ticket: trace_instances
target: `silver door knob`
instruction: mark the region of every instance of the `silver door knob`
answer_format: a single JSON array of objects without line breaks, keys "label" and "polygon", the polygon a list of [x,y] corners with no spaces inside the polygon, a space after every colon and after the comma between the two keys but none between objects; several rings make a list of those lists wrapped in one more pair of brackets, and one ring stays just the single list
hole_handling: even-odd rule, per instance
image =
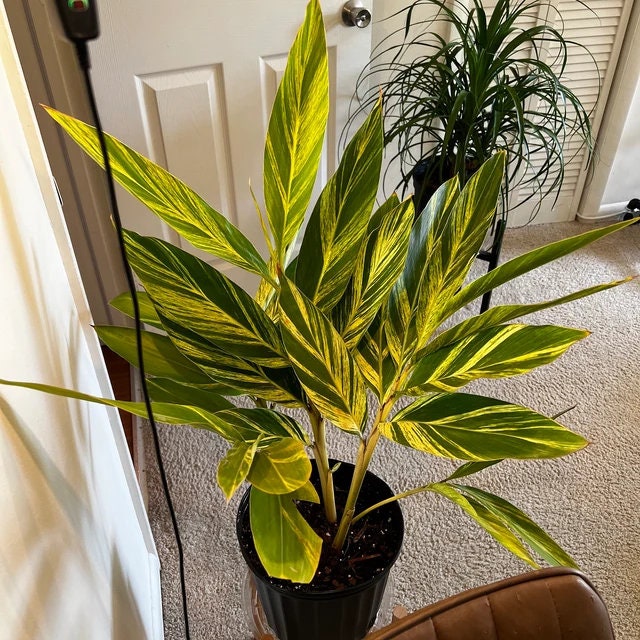
[{"label": "silver door knob", "polygon": [[344,4],[342,11],[342,19],[345,25],[351,27],[365,28],[371,23],[371,14],[364,6],[361,0],[350,0]]}]

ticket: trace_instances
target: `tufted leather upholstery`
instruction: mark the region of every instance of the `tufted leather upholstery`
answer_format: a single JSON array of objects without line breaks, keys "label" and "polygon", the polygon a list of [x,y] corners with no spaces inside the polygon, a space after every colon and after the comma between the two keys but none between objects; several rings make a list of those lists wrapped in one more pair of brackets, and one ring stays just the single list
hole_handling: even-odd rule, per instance
[{"label": "tufted leather upholstery", "polygon": [[588,579],[578,571],[566,568],[550,568],[532,572],[466,591],[415,612],[368,636],[366,640],[613,640],[614,636],[611,624],[604,602]]}]

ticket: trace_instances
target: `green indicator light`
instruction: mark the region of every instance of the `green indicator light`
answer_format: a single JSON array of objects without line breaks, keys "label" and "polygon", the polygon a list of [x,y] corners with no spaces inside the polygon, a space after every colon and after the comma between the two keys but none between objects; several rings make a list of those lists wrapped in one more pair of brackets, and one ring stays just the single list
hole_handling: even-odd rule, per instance
[{"label": "green indicator light", "polygon": [[68,0],[68,6],[71,10],[76,11],[85,11],[89,9],[89,0]]}]

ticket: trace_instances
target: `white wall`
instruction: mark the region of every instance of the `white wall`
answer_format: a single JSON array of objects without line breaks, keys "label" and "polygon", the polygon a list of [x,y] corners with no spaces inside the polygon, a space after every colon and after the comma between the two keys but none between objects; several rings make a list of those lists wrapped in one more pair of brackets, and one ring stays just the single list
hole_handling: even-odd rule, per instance
[{"label": "white wall", "polygon": [[[0,387],[0,636],[2,640],[141,640],[162,638],[157,558],[117,414],[110,410],[9,387]],[[34,380],[78,388],[90,393],[111,394],[98,344],[89,325],[91,320],[12,42],[4,8],[0,7],[0,252],[0,378]]]},{"label": "white wall", "polygon": [[623,207],[632,198],[640,198],[640,80],[637,84],[618,147],[612,165],[600,208]]}]

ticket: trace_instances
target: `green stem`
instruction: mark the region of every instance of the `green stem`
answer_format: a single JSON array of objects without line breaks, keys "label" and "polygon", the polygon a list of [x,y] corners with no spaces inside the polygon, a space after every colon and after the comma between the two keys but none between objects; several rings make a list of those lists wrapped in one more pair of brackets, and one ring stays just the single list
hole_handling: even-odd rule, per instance
[{"label": "green stem", "polygon": [[355,514],[355,508],[365,475],[374,452],[380,435],[379,426],[385,420],[393,405],[393,397],[380,406],[369,437],[361,442],[347,499],[337,533],[332,544],[334,550],[339,550],[343,547]]},{"label": "green stem", "polygon": [[377,503],[369,507],[361,512],[352,519],[352,524],[354,524],[361,519],[373,511],[385,505],[411,496],[422,492],[429,491],[432,485],[429,484],[398,494]]},{"label": "green stem", "polygon": [[337,522],[337,513],[335,501],[335,495],[333,483],[333,476],[329,464],[326,442],[324,421],[321,415],[315,406],[311,406],[308,411],[309,416],[314,438],[314,442],[313,449],[319,475],[324,506],[327,519],[331,524]]}]

